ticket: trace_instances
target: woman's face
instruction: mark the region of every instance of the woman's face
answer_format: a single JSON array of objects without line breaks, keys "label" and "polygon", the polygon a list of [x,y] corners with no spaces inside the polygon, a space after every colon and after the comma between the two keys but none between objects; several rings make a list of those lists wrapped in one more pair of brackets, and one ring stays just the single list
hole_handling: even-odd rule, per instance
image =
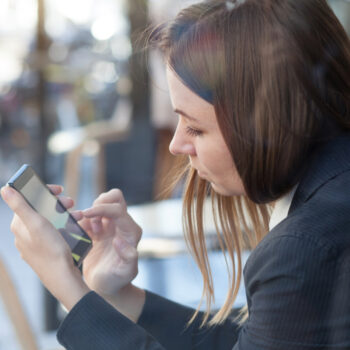
[{"label": "woman's face", "polygon": [[202,178],[210,182],[212,187],[217,193],[228,196],[244,194],[244,188],[233,161],[230,153],[219,128],[216,117],[213,105],[201,98],[184,85],[173,71],[167,66],[167,76],[171,99],[174,110],[179,116],[177,127],[174,135],[169,147],[170,152],[174,155],[188,155],[192,167],[197,170],[198,175]]}]

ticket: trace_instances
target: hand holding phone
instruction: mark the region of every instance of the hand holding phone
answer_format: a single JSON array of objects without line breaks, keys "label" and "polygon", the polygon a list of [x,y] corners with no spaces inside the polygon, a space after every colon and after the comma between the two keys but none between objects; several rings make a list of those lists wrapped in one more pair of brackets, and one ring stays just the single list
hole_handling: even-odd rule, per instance
[{"label": "hand holding phone", "polygon": [[87,234],[77,222],[74,217],[70,214],[58,198],[51,193],[50,190],[43,182],[30,165],[23,165],[12,178],[8,181],[8,185],[18,191],[32,208],[49,221],[61,234],[71,249],[73,259],[77,266],[81,265],[84,258],[91,248],[92,242],[90,238]]},{"label": "hand holding phone", "polygon": [[[14,234],[15,240],[15,244],[20,253],[22,258],[34,271],[48,290],[69,310],[90,290],[84,281],[79,270],[75,265],[81,264],[81,260],[73,262],[71,249],[57,230],[48,220],[34,210],[33,206],[29,205],[26,199],[16,190],[8,186],[6,186],[1,189],[2,198],[15,213],[11,225],[11,230]],[[53,186],[54,193],[58,193],[59,189],[55,186]],[[69,200],[64,199],[64,203],[69,203]],[[55,204],[57,197],[53,196]]]}]

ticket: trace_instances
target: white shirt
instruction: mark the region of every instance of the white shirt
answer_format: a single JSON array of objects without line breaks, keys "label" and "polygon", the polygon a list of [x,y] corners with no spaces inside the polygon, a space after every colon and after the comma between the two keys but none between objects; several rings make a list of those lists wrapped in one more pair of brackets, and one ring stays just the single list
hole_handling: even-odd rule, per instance
[{"label": "white shirt", "polygon": [[281,198],[277,200],[270,218],[269,225],[269,229],[270,231],[288,216],[288,212],[298,185],[295,185],[293,189]]}]

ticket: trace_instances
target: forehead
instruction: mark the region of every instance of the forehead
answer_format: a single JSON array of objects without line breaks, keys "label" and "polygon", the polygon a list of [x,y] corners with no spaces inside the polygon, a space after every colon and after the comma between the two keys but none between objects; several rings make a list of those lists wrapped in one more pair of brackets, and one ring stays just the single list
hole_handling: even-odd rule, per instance
[{"label": "forehead", "polygon": [[213,105],[208,102],[200,97],[191,90],[183,83],[172,69],[167,66],[166,70],[167,78],[172,105],[174,110],[180,110],[184,112],[190,116],[207,123],[212,123],[216,121],[215,111]]}]

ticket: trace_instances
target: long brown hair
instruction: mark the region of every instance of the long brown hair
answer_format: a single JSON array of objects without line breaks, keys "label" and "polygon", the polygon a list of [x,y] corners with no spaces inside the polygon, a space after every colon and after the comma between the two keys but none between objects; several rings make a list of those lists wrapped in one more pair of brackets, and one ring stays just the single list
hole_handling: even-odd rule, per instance
[{"label": "long brown hair", "polygon": [[[220,323],[228,317],[237,294],[241,276],[241,252],[249,237],[252,249],[268,231],[269,209],[266,204],[278,199],[293,188],[299,181],[305,170],[309,156],[319,144],[350,129],[350,42],[346,33],[325,0],[246,0],[228,1],[212,0],[193,5],[181,11],[172,22],[157,27],[150,35],[150,43],[161,49],[168,65],[191,90],[214,106],[219,126],[245,188],[246,197],[225,197],[211,192],[214,218],[216,223],[220,246],[225,255],[229,272],[230,286],[225,303],[208,324]],[[207,322],[214,296],[213,283],[208,257],[203,226],[203,206],[208,193],[209,184],[198,177],[195,171],[189,169],[184,198],[184,226],[187,242],[203,276],[204,282],[202,300],[206,297],[207,309],[203,322]],[[237,254],[237,265],[233,254]]]}]

